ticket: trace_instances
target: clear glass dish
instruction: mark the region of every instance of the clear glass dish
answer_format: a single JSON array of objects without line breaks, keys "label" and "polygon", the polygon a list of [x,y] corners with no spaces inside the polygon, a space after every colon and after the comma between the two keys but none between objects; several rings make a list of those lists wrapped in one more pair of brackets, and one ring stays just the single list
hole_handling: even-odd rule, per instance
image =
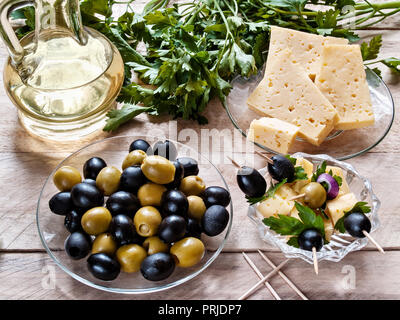
[{"label": "clear glass dish", "polygon": [[[128,153],[130,143],[136,139],[144,139],[153,145],[156,141],[163,140],[155,137],[138,135],[136,136],[124,136],[108,138],[88,145],[64,159],[47,178],[39,197],[36,215],[38,229],[41,241],[45,249],[58,266],[73,278],[89,286],[105,291],[129,294],[136,294],[156,292],[171,288],[184,283],[197,276],[203,271],[216,259],[223,248],[232,226],[233,210],[232,203],[227,207],[230,217],[229,222],[223,233],[215,237],[208,237],[203,234],[202,239],[206,247],[206,253],[202,260],[196,266],[189,268],[176,268],[172,275],[166,280],[155,282],[149,281],[143,278],[140,272],[129,274],[122,272],[116,280],[108,282],[94,278],[86,268],[86,259],[75,261],[69,258],[64,250],[64,242],[69,234],[63,225],[64,217],[53,214],[48,207],[48,201],[58,191],[53,184],[52,179],[53,174],[60,166],[69,165],[75,167],[82,172],[83,163],[88,159],[95,156],[101,157],[109,164],[120,168],[123,160]],[[193,149],[180,143],[173,141],[178,148],[178,157],[188,156],[198,160],[200,170],[199,174],[208,186],[220,186],[229,190],[227,183],[218,169],[206,158]]]},{"label": "clear glass dish", "polygon": [[[374,126],[360,129],[344,131],[333,131],[319,147],[314,146],[301,139],[297,139],[290,153],[303,152],[310,154],[328,154],[337,159],[344,160],[363,154],[377,145],[383,140],[389,131],[393,123],[395,110],[393,98],[386,84],[371,70],[367,68],[366,71],[367,79],[371,95],[375,117],[375,122]],[[233,88],[226,101],[225,108],[233,124],[245,137],[250,126],[252,120],[260,118],[261,116],[248,108],[246,102],[248,97],[257,86],[264,76],[264,72],[260,72],[251,78],[236,77],[231,84]],[[277,153],[257,143],[255,144],[269,153]]]},{"label": "clear glass dish", "polygon": [[[349,164],[335,159],[327,155],[311,155],[303,153],[296,153],[292,157],[302,157],[308,160],[314,164],[314,169],[326,159],[328,165],[333,165],[342,168],[346,180],[350,189],[355,195],[358,201],[363,201],[367,202],[371,208],[371,212],[368,215],[371,221],[371,233],[375,231],[380,225],[378,215],[378,211],[380,207],[380,202],[374,193],[370,181],[359,174],[353,166]],[[313,265],[313,257],[312,252],[299,249],[288,245],[286,236],[282,236],[274,232],[262,222],[263,216],[257,212],[257,204],[248,207],[248,216],[255,224],[262,240],[280,249],[287,258],[300,258]],[[354,238],[348,234],[334,234],[331,238],[330,243],[324,246],[317,254],[317,259],[320,261],[325,260],[337,262],[344,258],[350,252],[359,250],[366,246],[368,242],[368,238]],[[270,178],[267,167],[259,170],[267,179]]]}]

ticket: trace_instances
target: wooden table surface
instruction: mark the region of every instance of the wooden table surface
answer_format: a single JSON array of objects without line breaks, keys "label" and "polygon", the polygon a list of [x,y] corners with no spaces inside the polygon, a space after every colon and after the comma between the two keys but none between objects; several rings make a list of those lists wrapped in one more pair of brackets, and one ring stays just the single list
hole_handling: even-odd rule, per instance
[{"label": "wooden table surface", "polygon": [[[168,135],[168,117],[156,119],[142,115],[113,134],[101,133],[94,138],[66,144],[52,144],[35,139],[25,132],[19,123],[16,110],[7,97],[2,85],[0,85],[0,178],[0,299],[236,299],[258,279],[242,257],[241,251],[247,252],[264,275],[271,269],[261,259],[256,249],[267,250],[267,254],[276,265],[285,257],[275,249],[268,248],[259,238],[253,225],[246,216],[246,202],[235,182],[235,168],[227,164],[217,165],[230,184],[234,208],[233,227],[228,241],[223,251],[214,263],[199,276],[185,284],[170,290],[150,295],[135,296],[112,294],[90,288],[73,279],[56,266],[40,243],[35,221],[35,209],[40,190],[46,178],[56,165],[66,156],[91,141],[115,135],[126,135],[157,130]],[[339,263],[320,262],[320,275],[315,275],[311,266],[300,260],[292,260],[282,270],[296,284],[309,299],[400,299],[400,199],[399,195],[400,177],[400,117],[396,117],[393,127],[387,137],[376,147],[366,154],[349,160],[362,174],[370,179],[377,195],[383,201],[380,212],[381,226],[373,235],[386,251],[384,256],[371,245],[358,252],[351,253]],[[400,20],[398,16],[378,25],[376,29],[360,32],[365,40],[377,34],[383,34],[383,46],[380,57],[400,56]],[[215,100],[207,108],[206,115],[210,121],[207,126],[200,126],[193,122],[179,120],[177,124],[178,132],[185,128],[191,128],[199,134],[204,129],[235,130],[219,101]],[[396,106],[400,103],[400,79],[382,67],[384,79],[391,90]],[[297,295],[277,276],[269,282],[283,299],[300,299]],[[250,299],[274,299],[265,287],[257,291]],[[5,47],[0,45],[0,65],[4,64],[7,57]],[[55,276],[55,286],[46,285],[49,272]],[[262,161],[258,158],[256,165],[262,167]],[[354,275],[355,282],[348,281]]]}]

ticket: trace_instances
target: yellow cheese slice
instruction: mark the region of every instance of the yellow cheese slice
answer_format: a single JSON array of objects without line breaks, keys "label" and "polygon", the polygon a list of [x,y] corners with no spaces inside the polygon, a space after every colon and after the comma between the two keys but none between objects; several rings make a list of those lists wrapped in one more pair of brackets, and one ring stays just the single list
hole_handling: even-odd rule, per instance
[{"label": "yellow cheese slice", "polygon": [[257,211],[263,215],[263,217],[268,218],[272,216],[277,216],[278,214],[283,215],[287,215],[290,213],[294,206],[294,201],[290,201],[282,199],[280,196],[276,195],[275,196],[267,199],[259,203],[257,207]]},{"label": "yellow cheese slice", "polygon": [[272,150],[280,153],[287,154],[289,150],[292,146],[298,133],[299,129],[298,127],[287,122],[274,118],[269,118],[266,117],[254,120],[251,122],[249,131],[247,136],[249,140],[260,144]]},{"label": "yellow cheese slice", "polygon": [[339,167],[331,166],[327,166],[326,169],[326,173],[328,173],[332,170],[333,177],[334,176],[340,176],[338,177],[342,178],[342,184],[339,189],[339,193],[338,196],[341,196],[347,193],[350,193],[350,189],[347,182],[342,169]]},{"label": "yellow cheese slice", "polygon": [[[290,184],[284,184],[276,191],[275,195],[279,196],[280,197],[284,200],[287,200],[292,198],[298,195],[291,187]],[[294,206],[294,203],[293,204]]]},{"label": "yellow cheese slice", "polygon": [[327,45],[323,48],[321,69],[316,78],[315,83],[321,91],[338,111],[339,119],[335,126],[336,129],[347,130],[371,126],[374,124],[374,116],[370,94],[368,86],[362,57],[359,45]]},{"label": "yellow cheese slice", "polygon": [[334,226],[338,220],[342,217],[343,217],[345,211],[348,211],[352,209],[357,202],[357,200],[354,194],[352,193],[348,193],[344,195],[343,195],[332,200],[327,201],[326,206],[330,213]]},{"label": "yellow cheese slice", "polygon": [[295,57],[288,48],[279,54],[279,59],[277,60],[267,68],[265,77],[247,100],[248,106],[253,110],[263,115],[276,118],[290,123],[299,127],[299,134],[309,142],[314,145],[319,146],[333,129],[338,117],[336,110],[318,89],[298,63]]},{"label": "yellow cheese slice", "polygon": [[279,53],[287,48],[291,50],[293,54],[309,75],[312,80],[315,80],[315,75],[319,72],[321,64],[320,57],[321,56],[323,47],[328,44],[348,44],[348,40],[341,38],[327,37],[275,26],[271,26],[271,33],[269,51],[267,62],[267,71],[269,65],[273,65],[278,58],[279,60]]}]

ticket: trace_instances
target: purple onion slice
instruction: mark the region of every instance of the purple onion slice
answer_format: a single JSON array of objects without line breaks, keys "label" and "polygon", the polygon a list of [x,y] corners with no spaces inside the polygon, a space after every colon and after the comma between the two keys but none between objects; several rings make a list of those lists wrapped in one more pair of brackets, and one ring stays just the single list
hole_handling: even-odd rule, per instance
[{"label": "purple onion slice", "polygon": [[327,199],[330,200],[334,199],[338,196],[339,192],[339,186],[337,182],[331,175],[324,173],[323,173],[317,178],[317,182],[323,185],[324,185],[325,189],[327,186]]}]

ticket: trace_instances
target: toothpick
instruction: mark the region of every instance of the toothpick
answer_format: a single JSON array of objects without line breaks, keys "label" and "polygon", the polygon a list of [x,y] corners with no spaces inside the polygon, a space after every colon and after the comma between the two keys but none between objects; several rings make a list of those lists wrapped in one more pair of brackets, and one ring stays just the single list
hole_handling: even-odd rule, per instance
[{"label": "toothpick", "polygon": [[314,246],[312,249],[313,257],[314,269],[317,276],[319,271],[318,267],[318,263],[317,256],[316,248]]},{"label": "toothpick", "polygon": [[[242,254],[244,258],[249,265],[261,280],[263,277],[262,273],[259,270],[253,262],[248,256],[248,255],[243,252],[242,253]],[[275,290],[273,288],[269,283],[270,282],[266,282],[264,283],[272,295],[276,300],[282,300]]]},{"label": "toothpick", "polygon": [[241,167],[234,159],[228,156],[226,156],[232,163],[236,168],[240,169]]},{"label": "toothpick", "polygon": [[287,259],[280,264],[272,271],[269,273],[258,282],[240,297],[239,296],[239,300],[244,300],[248,297],[254,292],[258,289],[258,287],[268,280],[270,278],[276,274],[281,268],[289,262],[289,259]]},{"label": "toothpick", "polygon": [[287,200],[290,201],[302,198],[307,194],[304,193],[293,197]]},{"label": "toothpick", "polygon": [[255,151],[255,153],[267,160],[268,163],[272,164],[274,163],[273,160],[264,154],[258,151]]},{"label": "toothpick", "polygon": [[[278,274],[289,286],[291,288],[292,288],[294,292],[298,294],[303,300],[308,300],[308,299],[296,286],[282,271],[279,271]],[[272,268],[276,268],[276,265],[260,250],[258,250],[259,255],[260,254],[264,261],[266,261]]]},{"label": "toothpick", "polygon": [[384,254],[385,253],[383,249],[376,241],[367,231],[364,230],[362,231],[365,236],[375,245],[380,252]]}]

